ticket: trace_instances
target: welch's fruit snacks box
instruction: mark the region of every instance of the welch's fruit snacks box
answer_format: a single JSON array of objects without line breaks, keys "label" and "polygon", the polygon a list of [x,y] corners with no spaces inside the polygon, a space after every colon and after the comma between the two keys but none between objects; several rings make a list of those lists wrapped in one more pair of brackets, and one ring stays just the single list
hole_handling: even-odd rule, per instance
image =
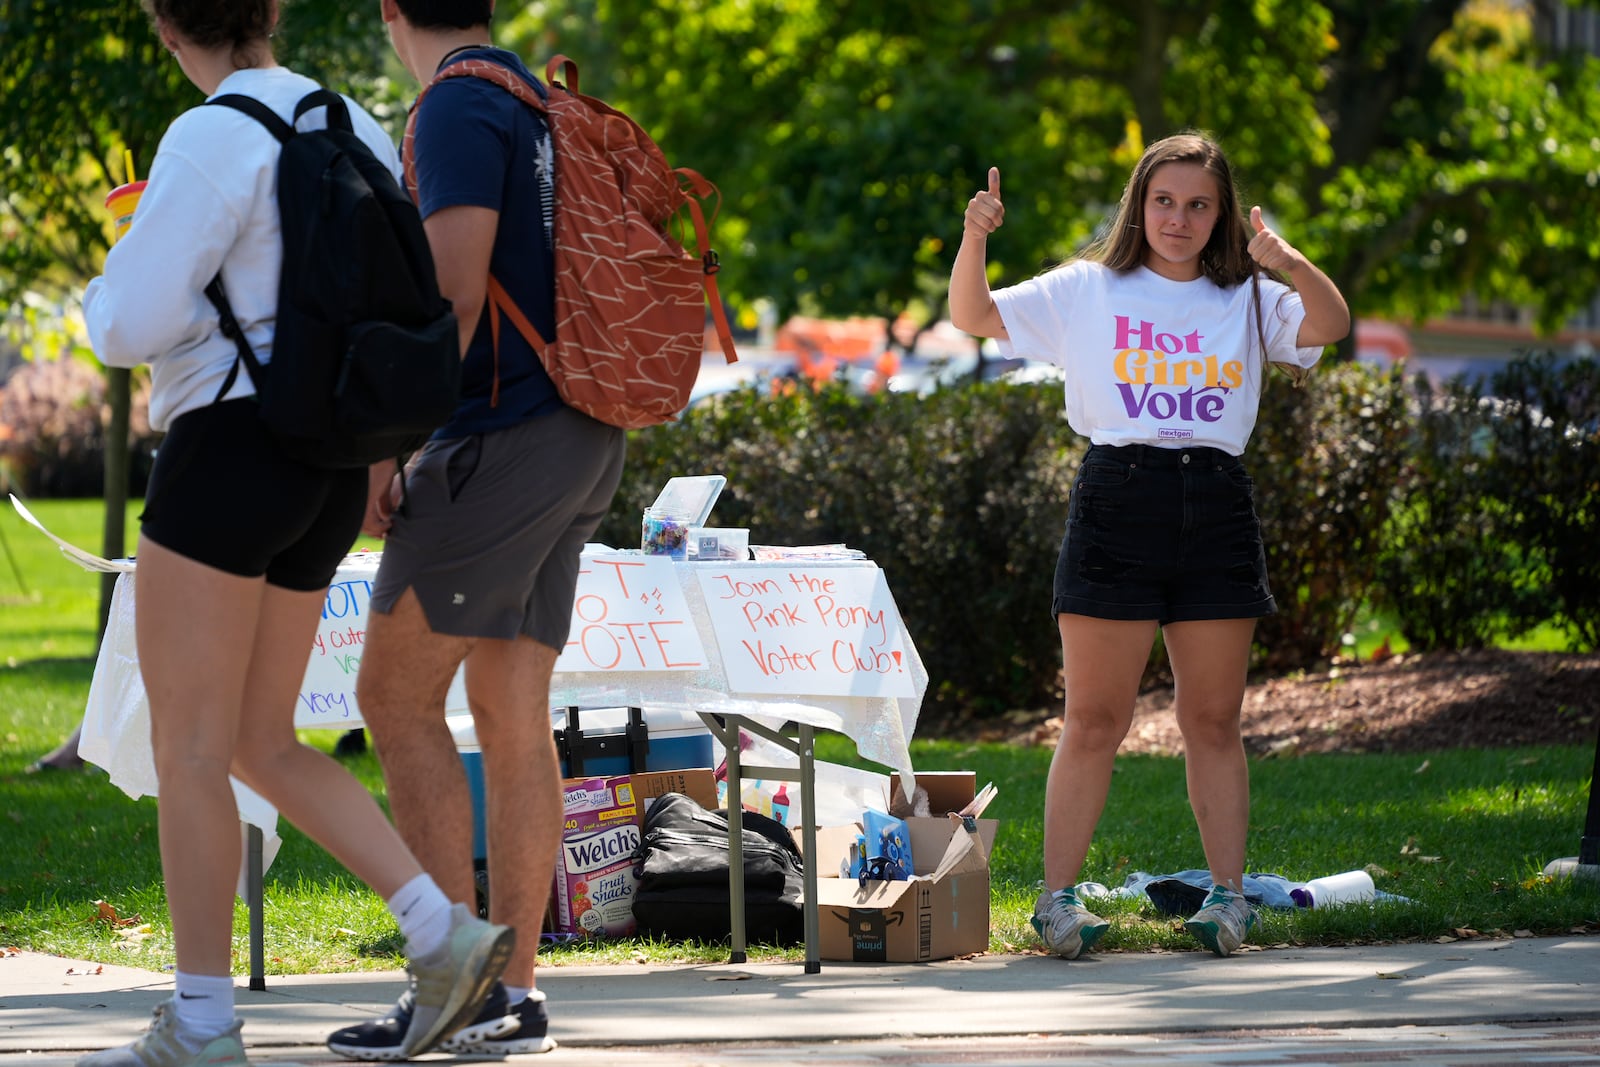
[{"label": "welch's fruit snacks box", "polygon": [[555,879],[557,931],[588,936],[620,937],[632,935],[637,927],[631,907],[637,884],[632,858],[640,840],[640,816],[630,776],[616,776],[564,781],[564,826]]}]

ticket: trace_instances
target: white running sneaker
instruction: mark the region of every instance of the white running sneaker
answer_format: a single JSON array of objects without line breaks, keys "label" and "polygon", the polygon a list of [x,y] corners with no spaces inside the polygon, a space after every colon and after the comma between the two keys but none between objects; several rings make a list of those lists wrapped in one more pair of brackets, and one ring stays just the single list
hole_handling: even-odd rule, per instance
[{"label": "white running sneaker", "polygon": [[1258,920],[1255,911],[1242,895],[1224,886],[1214,885],[1201,908],[1185,924],[1185,929],[1219,957],[1226,957],[1239,948]]},{"label": "white running sneaker", "polygon": [[83,1056],[77,1060],[77,1067],[249,1067],[241,1037],[241,1020],[235,1019],[230,1029],[213,1038],[197,1051],[192,1051],[179,1040],[177,1018],[170,998],[156,1006],[153,1020],[147,1032],[128,1045]]},{"label": "white running sneaker", "polygon": [[1074,894],[1058,898],[1047,889],[1036,901],[1035,912],[1030,921],[1050,952],[1066,959],[1075,959],[1092,947],[1109,928],[1109,923],[1078,904]]}]

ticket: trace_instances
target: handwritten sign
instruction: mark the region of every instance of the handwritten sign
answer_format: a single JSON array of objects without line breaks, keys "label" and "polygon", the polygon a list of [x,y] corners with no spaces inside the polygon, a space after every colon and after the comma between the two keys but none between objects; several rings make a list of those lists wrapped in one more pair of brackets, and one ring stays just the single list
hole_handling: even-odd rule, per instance
[{"label": "handwritten sign", "polygon": [[832,568],[776,565],[696,569],[732,692],[764,694],[802,693],[844,696],[907,697],[916,695],[904,652],[903,627],[882,572],[876,568]]},{"label": "handwritten sign", "polygon": [[355,686],[364,644],[372,582],[376,570],[351,573],[350,569],[341,569],[330,585],[302,684],[296,714],[297,724],[327,725],[345,720],[361,721],[355,697]]},{"label": "handwritten sign", "polygon": [[[378,564],[374,562],[340,567],[327,591],[322,613],[300,689],[295,716],[295,726],[305,728],[354,727],[363,724],[355,692],[370,614],[370,598]],[[446,711],[467,710],[463,674],[458,671],[446,698]]]},{"label": "handwritten sign", "polygon": [[603,554],[582,556],[568,642],[554,668],[556,672],[686,671],[705,670],[709,661],[669,557]]}]

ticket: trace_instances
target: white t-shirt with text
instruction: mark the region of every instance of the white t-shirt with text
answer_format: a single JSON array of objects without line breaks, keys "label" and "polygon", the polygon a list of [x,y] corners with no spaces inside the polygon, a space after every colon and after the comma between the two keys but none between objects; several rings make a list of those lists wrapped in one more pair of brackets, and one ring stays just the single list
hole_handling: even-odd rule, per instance
[{"label": "white t-shirt with text", "polygon": [[[1204,277],[1180,283],[1142,267],[1119,273],[1095,262],[1079,260],[992,294],[1010,339],[1001,343],[1001,352],[1049,362],[1065,370],[1066,417],[1074,431],[1102,445],[1147,444],[1168,447],[1210,446],[1236,456],[1243,452],[1256,421],[1264,371],[1251,283],[1223,289]],[[1265,276],[1260,280],[1261,318],[1269,360],[1310,368],[1321,358],[1322,347],[1300,348],[1295,343],[1305,312],[1298,292]]]}]

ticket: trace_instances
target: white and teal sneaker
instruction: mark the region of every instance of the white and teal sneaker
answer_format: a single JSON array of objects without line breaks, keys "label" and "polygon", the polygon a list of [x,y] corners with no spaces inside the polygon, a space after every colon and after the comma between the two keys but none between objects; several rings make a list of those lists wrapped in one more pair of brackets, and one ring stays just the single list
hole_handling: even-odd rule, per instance
[{"label": "white and teal sneaker", "polygon": [[1030,921],[1050,952],[1066,959],[1075,959],[1092,947],[1109,928],[1109,923],[1080,905],[1074,892],[1070,889],[1058,896],[1047,890],[1036,901],[1035,912]]},{"label": "white and teal sneaker", "polygon": [[193,1050],[179,1039],[177,1018],[170,998],[156,1006],[153,1020],[147,1032],[128,1046],[87,1054],[77,1060],[77,1067],[250,1067],[241,1040],[241,1021],[236,1018],[231,1027],[208,1041],[199,1050]]},{"label": "white and teal sneaker", "polygon": [[1185,929],[1219,957],[1226,957],[1239,948],[1257,921],[1256,913],[1243,895],[1225,886],[1214,885],[1201,908],[1185,924]]},{"label": "white and teal sneaker", "polygon": [[492,991],[514,950],[515,936],[511,928],[483,921],[458,902],[451,907],[450,929],[445,943],[427,957],[413,957],[409,964],[412,997],[411,1014],[398,1057],[406,1060],[430,1049],[473,1020]]}]

